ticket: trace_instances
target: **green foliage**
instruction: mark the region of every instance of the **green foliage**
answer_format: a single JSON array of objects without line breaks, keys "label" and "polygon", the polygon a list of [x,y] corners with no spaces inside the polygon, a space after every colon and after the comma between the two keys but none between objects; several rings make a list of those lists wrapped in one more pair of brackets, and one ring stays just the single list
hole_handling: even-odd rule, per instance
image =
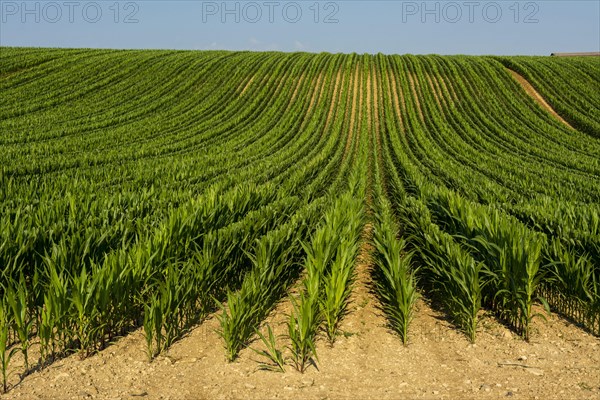
[{"label": "green foliage", "polygon": [[[290,326],[299,365],[305,365],[321,330],[333,344],[348,306],[367,201],[374,207],[375,285],[391,324],[407,343],[418,285],[427,296],[439,297],[453,322],[474,341],[479,307],[490,307],[528,339],[535,302],[545,303],[600,335],[600,170],[598,65],[592,60],[574,59],[213,52],[127,51],[78,49],[20,49],[3,47],[0,65],[0,284],[2,365],[5,378],[11,356],[20,350],[29,369],[29,344],[39,339],[42,366],[76,349],[83,358],[135,328],[143,326],[150,360],[221,306],[221,331],[230,361],[251,341],[257,328],[305,268],[306,274]],[[505,65],[522,73],[576,129],[568,128],[532,101],[507,71]],[[270,352],[279,366],[281,353]]]},{"label": "green foliage", "polygon": [[431,222],[429,213],[422,203],[412,200],[402,209],[402,215],[407,223],[406,228],[410,240],[422,260],[421,281],[435,293],[437,301],[441,303],[457,326],[464,331],[471,342],[475,343],[478,324],[478,313],[481,307],[482,297],[483,264],[477,262],[449,235],[440,230],[438,226]]},{"label": "green foliage", "polygon": [[301,294],[299,301],[292,298],[294,309],[289,318],[288,327],[288,335],[291,342],[289,349],[292,354],[292,359],[293,365],[299,372],[304,373],[310,364],[314,364],[313,357],[318,360],[315,343],[315,338],[319,322],[319,309],[318,298],[310,294]]},{"label": "green foliage", "polygon": [[408,345],[409,327],[414,315],[416,302],[419,297],[417,289],[416,269],[412,267],[412,253],[407,250],[407,242],[403,239],[398,239],[398,231],[389,204],[385,199],[381,199],[375,219],[373,238],[375,249],[374,255],[376,268],[374,276],[378,295],[382,302],[383,309],[388,317],[392,328],[399,334],[404,345]]},{"label": "green foliage", "polygon": [[[12,313],[12,328],[17,335],[24,359],[24,367],[26,371],[29,368],[28,357],[28,351],[30,343],[30,336],[32,328],[34,322],[28,313],[28,296],[26,284],[22,274],[20,280],[13,285],[9,285],[6,291],[6,305]],[[10,360],[10,354],[6,362],[6,366]],[[3,311],[7,312],[8,310]]]},{"label": "green foliage", "polygon": [[20,348],[14,347],[10,350],[8,346],[9,342],[9,330],[12,323],[12,318],[11,313],[5,301],[0,301],[0,367],[2,371],[2,376],[3,392],[5,393],[8,389],[9,365],[13,356]]},{"label": "green foliage", "polygon": [[281,372],[285,372],[285,360],[282,352],[278,349],[275,335],[274,334],[270,325],[267,325],[267,337],[258,331],[257,334],[261,340],[266,349],[264,350],[257,350],[252,348],[253,351],[269,360],[272,364],[260,363],[260,369]]}]

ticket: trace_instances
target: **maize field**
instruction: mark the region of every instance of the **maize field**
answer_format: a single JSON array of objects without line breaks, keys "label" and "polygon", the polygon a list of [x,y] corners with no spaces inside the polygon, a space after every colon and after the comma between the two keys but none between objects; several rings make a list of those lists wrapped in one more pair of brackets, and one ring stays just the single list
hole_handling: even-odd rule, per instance
[{"label": "maize field", "polygon": [[[423,297],[437,303],[468,342],[477,342],[479,310],[487,310],[526,341],[536,338],[530,327],[538,305],[571,321],[590,334],[600,336],[600,65],[595,58],[420,56],[203,51],[0,48],[0,362],[3,392],[10,390],[10,373],[25,375],[70,355],[86,358],[136,329],[143,329],[150,361],[209,317],[217,317],[226,360],[232,362],[254,339],[265,342],[268,368],[305,370],[319,361],[315,343],[321,336],[334,347],[356,283],[355,266],[363,245],[370,244],[372,288],[397,340],[410,347],[416,300]],[[280,300],[292,303],[284,349],[278,346],[269,326],[267,336],[259,333]],[[510,71],[523,75],[569,125],[562,123],[524,91]],[[25,365],[16,372],[11,361],[19,353]]]}]

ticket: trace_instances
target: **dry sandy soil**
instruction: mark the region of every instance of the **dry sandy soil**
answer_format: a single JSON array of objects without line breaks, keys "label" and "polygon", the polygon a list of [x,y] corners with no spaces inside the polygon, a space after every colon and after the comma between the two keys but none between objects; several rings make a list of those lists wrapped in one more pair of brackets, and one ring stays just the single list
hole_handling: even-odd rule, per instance
[{"label": "dry sandy soil", "polygon": [[[121,339],[106,349],[84,360],[75,355],[58,361],[40,372],[32,373],[1,398],[12,399],[267,399],[274,398],[307,399],[473,399],[511,398],[518,399],[600,399],[600,339],[592,336],[555,315],[535,320],[532,342],[525,342],[489,315],[483,313],[477,344],[473,345],[423,300],[419,300],[417,316],[412,325],[410,344],[404,348],[398,337],[386,328],[386,321],[376,306],[377,301],[367,289],[368,277],[365,267],[359,267],[350,312],[341,326],[343,333],[332,348],[323,337],[318,342],[319,369],[312,367],[303,375],[288,367],[285,373],[259,370],[259,356],[249,349],[244,350],[236,362],[227,364],[221,340],[215,332],[219,323],[214,316],[177,343],[164,355],[149,363],[146,359],[144,338],[141,329]],[[286,299],[277,306],[268,321],[278,335],[285,332],[285,315],[290,309],[290,301]],[[261,342],[254,342],[251,347],[261,348]]]}]

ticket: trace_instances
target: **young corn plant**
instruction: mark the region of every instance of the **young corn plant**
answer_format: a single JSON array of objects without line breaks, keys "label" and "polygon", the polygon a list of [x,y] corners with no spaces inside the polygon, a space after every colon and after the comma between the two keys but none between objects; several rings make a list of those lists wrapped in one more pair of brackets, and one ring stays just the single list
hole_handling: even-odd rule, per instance
[{"label": "young corn plant", "polygon": [[156,282],[152,288],[153,294],[149,300],[144,306],[144,317],[143,324],[147,348],[147,353],[150,360],[168,348],[175,340],[181,336],[184,324],[183,320],[185,313],[184,306],[186,282],[189,282],[189,277],[183,276],[176,266],[172,264],[168,264],[165,268],[165,274],[160,276],[160,281]]},{"label": "young corn plant", "polygon": [[144,305],[144,320],[143,324],[144,330],[144,338],[146,341],[146,354],[150,363],[154,357],[154,307],[154,298]]},{"label": "young corn plant", "polygon": [[253,264],[253,268],[247,275],[239,292],[227,291],[227,307],[220,303],[222,312],[219,318],[221,328],[219,332],[225,342],[227,360],[231,362],[237,358],[239,352],[247,343],[249,339],[255,331],[259,317],[267,313],[266,306],[264,302],[265,298],[268,294],[264,292],[262,282],[270,277],[272,272],[274,251],[274,243],[266,238],[257,241],[254,255],[249,255]]},{"label": "young corn plant", "polygon": [[219,302],[221,310],[219,317],[220,329],[218,333],[223,339],[225,343],[226,357],[230,363],[235,360],[244,343],[242,338],[244,334],[239,332],[239,325],[249,322],[246,320],[249,313],[244,312],[248,308],[248,304],[235,295],[235,292],[228,291],[227,296],[227,306]]},{"label": "young corn plant", "polygon": [[312,236],[310,244],[303,244],[306,254],[305,266],[307,273],[304,283],[305,294],[300,301],[308,301],[312,303],[313,299],[318,299],[319,309],[315,309],[311,321],[318,326],[323,320],[330,343],[334,343],[339,323],[345,314],[349,300],[356,256],[358,252],[358,243],[363,221],[363,206],[361,201],[354,198],[350,193],[346,193],[334,202],[331,207],[325,214],[322,223]]},{"label": "young corn plant", "polygon": [[49,299],[47,293],[44,297],[44,305],[42,310],[38,334],[40,341],[40,365],[43,367],[49,358],[54,335],[55,324],[53,304]]},{"label": "young corn plant", "polygon": [[46,273],[49,277],[48,287],[44,296],[44,308],[42,312],[42,322],[39,330],[44,333],[41,339],[42,343],[42,347],[50,347],[44,351],[44,354],[54,355],[57,350],[65,346],[68,339],[70,327],[68,322],[70,301],[68,296],[70,283],[70,279],[66,277],[63,273],[58,274],[56,265],[52,264],[48,264]]},{"label": "young corn plant", "polygon": [[482,297],[480,278],[483,268],[483,264],[477,262],[463,249],[448,236],[442,232],[436,232],[434,227],[434,235],[426,235],[427,243],[421,251],[422,256],[427,266],[427,271],[430,275],[429,279],[433,282],[434,291],[438,293],[444,307],[457,325],[465,332],[471,343],[475,343],[478,323],[478,313],[481,307]]},{"label": "young corn plant", "polygon": [[358,242],[357,238],[350,238],[350,241],[343,240],[338,248],[336,256],[331,266],[330,272],[325,276],[323,284],[323,294],[321,303],[322,313],[327,334],[330,344],[334,343],[338,329],[339,324],[346,312],[351,291],[355,261],[358,251]]},{"label": "young corn plant", "polygon": [[475,259],[484,263],[489,269],[493,278],[484,291],[484,298],[497,313],[515,328],[526,341],[530,338],[530,324],[533,318],[542,314],[532,314],[532,306],[535,301],[539,301],[548,309],[546,301],[535,294],[543,276],[540,272],[541,252],[546,240],[545,235],[530,230],[516,219],[504,214],[498,209],[473,203],[454,193],[438,191],[429,198],[429,205],[436,220],[447,232],[466,245]]},{"label": "young corn plant", "polygon": [[12,324],[12,314],[4,300],[0,300],[0,366],[2,374],[2,381],[3,393],[7,393],[8,386],[9,368],[10,362],[15,353],[19,351],[19,347],[14,347],[8,351],[9,335],[9,331]]},{"label": "young corn plant", "polygon": [[494,277],[492,281],[495,289],[492,300],[501,317],[510,323],[525,340],[530,340],[530,324],[534,317],[543,317],[543,314],[531,312],[534,300],[539,300],[547,311],[549,308],[547,303],[543,298],[535,296],[543,275],[538,273],[540,264],[543,241],[535,237],[529,238],[519,234],[518,230],[507,228],[502,233],[512,232],[507,236],[502,236],[494,242],[489,241],[482,236],[475,238],[474,242],[479,249],[484,252],[489,264],[497,266],[490,271]]},{"label": "young corn plant", "polygon": [[417,291],[415,272],[411,265],[412,253],[406,251],[406,242],[402,239],[397,239],[397,228],[393,222],[390,208],[387,202],[381,205],[381,210],[376,216],[374,227],[373,239],[375,250],[374,256],[375,266],[375,282],[377,293],[382,302],[383,309],[389,319],[391,327],[399,334],[404,345],[408,345],[409,327],[414,315],[414,308],[419,295]]},{"label": "young corn plant", "polygon": [[74,314],[76,335],[79,342],[79,350],[81,359],[87,357],[92,351],[97,341],[97,338],[103,327],[98,324],[97,317],[97,310],[94,304],[94,296],[97,280],[87,272],[84,266],[80,273],[73,278],[73,285],[70,298],[71,304],[74,310]]},{"label": "young corn plant", "polygon": [[303,373],[316,353],[315,340],[322,317],[320,300],[324,271],[328,269],[334,254],[338,241],[338,237],[332,234],[329,225],[323,225],[313,233],[311,243],[301,243],[306,254],[305,265],[307,274],[303,282],[304,291],[298,300],[291,298],[294,308],[288,322],[288,333],[291,343],[289,349],[292,354],[292,361],[295,368]]},{"label": "young corn plant", "polygon": [[[411,270],[411,253],[396,253],[392,246],[386,247],[380,243],[376,243],[377,253],[376,264],[378,271],[377,285],[378,294],[382,301],[384,310],[388,316],[392,328],[399,334],[402,341],[405,346],[408,344],[409,332],[409,327],[414,317],[414,308],[419,295],[416,289],[416,279],[414,274]],[[393,254],[388,250],[394,251]]]},{"label": "young corn plant", "polygon": [[308,224],[306,215],[313,217],[312,208],[308,208],[309,212],[298,214],[290,223],[270,232],[257,241],[253,254],[247,254],[253,265],[252,269],[245,277],[239,292],[227,291],[227,307],[221,306],[223,312],[219,317],[221,326],[220,335],[224,338],[228,361],[233,361],[255,332],[260,323],[285,292],[294,275],[295,267],[299,261],[301,250],[300,241],[306,233]]},{"label": "young corn plant", "polygon": [[318,327],[318,323],[317,319],[319,314],[319,306],[318,299],[314,295],[302,293],[299,301],[292,299],[294,308],[288,322],[288,334],[291,341],[289,348],[292,355],[291,359],[293,363],[294,368],[303,374],[309,366],[315,363],[313,357],[318,361],[316,352],[315,339]]},{"label": "young corn plant", "polygon": [[597,301],[594,263],[588,254],[579,255],[574,247],[566,244],[559,238],[552,238],[546,250],[545,258],[548,262],[545,267],[547,274],[544,294],[555,309],[560,313],[582,324],[593,332],[595,321],[598,317],[594,309],[597,305]]},{"label": "young corn plant", "polygon": [[422,283],[431,289],[458,327],[463,330],[471,342],[475,342],[478,323],[477,315],[481,307],[483,297],[481,279],[483,275],[483,263],[475,261],[469,253],[449,235],[441,230],[437,225],[431,222],[431,216],[426,206],[418,200],[411,197],[401,209],[401,213],[406,231],[410,234],[407,238],[416,250],[416,254],[421,259],[422,265],[420,274]]},{"label": "young corn plant", "polygon": [[[155,295],[144,307],[144,316],[143,325],[146,343],[146,347],[148,359],[150,361],[159,353],[162,345],[162,317],[160,305],[160,300]],[[156,347],[154,344],[156,340]]]},{"label": "young corn plant", "polygon": [[28,357],[28,353],[30,341],[31,330],[35,321],[29,317],[27,303],[27,289],[23,275],[22,274],[16,290],[11,286],[7,287],[6,298],[7,304],[12,312],[12,322],[13,330],[16,332],[24,359],[24,368],[26,372],[29,368]]},{"label": "young corn plant", "polygon": [[276,338],[272,330],[271,326],[267,324],[267,337],[257,330],[256,332],[265,347],[265,350],[259,350],[252,348],[251,349],[258,354],[268,359],[271,363],[262,363],[258,366],[261,370],[265,370],[279,372],[285,372],[285,359],[281,350],[277,346]]},{"label": "young corn plant", "polygon": [[182,331],[185,298],[186,294],[186,281],[190,280],[180,273],[179,269],[175,265],[169,264],[166,269],[166,275],[160,285],[159,293],[161,312],[163,319],[163,324],[162,329],[165,333],[163,346],[160,350],[169,348],[174,341],[181,335]]},{"label": "young corn plant", "polygon": [[101,265],[93,265],[92,274],[96,282],[93,302],[97,321],[100,326],[98,331],[97,338],[99,341],[99,349],[105,348],[107,337],[112,337],[113,325],[113,319],[110,315],[114,312],[113,303],[118,305],[119,299],[118,290],[114,290],[118,287],[118,276],[112,268]]}]

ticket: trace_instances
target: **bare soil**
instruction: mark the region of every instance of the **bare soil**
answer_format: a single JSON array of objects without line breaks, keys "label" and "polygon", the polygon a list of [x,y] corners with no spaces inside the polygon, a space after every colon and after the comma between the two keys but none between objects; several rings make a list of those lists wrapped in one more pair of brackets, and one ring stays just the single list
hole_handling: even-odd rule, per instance
[{"label": "bare soil", "polygon": [[[472,345],[439,314],[421,300],[412,326],[409,346],[403,347],[398,337],[387,329],[386,322],[368,288],[369,274],[363,262],[357,268],[358,274],[350,311],[341,326],[342,335],[331,348],[323,336],[318,342],[318,369],[312,367],[303,375],[288,367],[285,373],[259,370],[259,356],[249,349],[242,351],[239,359],[231,364],[226,362],[222,342],[215,331],[218,327],[217,318],[210,319],[172,346],[168,353],[149,363],[146,358],[143,331],[136,331],[104,350],[84,360],[75,355],[58,361],[40,372],[34,372],[1,398],[10,399],[273,399],[278,398],[301,399],[457,399],[504,398],[529,399],[600,399],[600,340],[588,334],[555,315],[535,321],[533,338],[528,344],[488,315],[484,313],[476,345]],[[278,335],[285,332],[286,313],[291,311],[290,301],[286,299],[275,310],[268,320]],[[255,341],[251,346],[260,349],[262,344]],[[279,344],[283,347],[287,341],[282,338]]]},{"label": "bare soil", "polygon": [[314,106],[317,102],[317,98],[318,100],[322,94],[323,88],[324,83],[322,82],[323,76],[321,72],[317,77],[316,82],[313,89],[309,104],[308,111],[308,112],[312,112]]},{"label": "bare soil", "polygon": [[297,95],[300,89],[303,85],[303,82],[306,76],[305,74],[302,74],[298,79],[291,97],[286,109],[286,112],[291,108],[295,101],[297,97]]},{"label": "bare soil", "polygon": [[574,129],[571,125],[558,114],[546,101],[537,91],[531,84],[530,82],[517,72],[513,70],[507,69],[515,79],[532,98],[543,108],[549,112],[557,119],[570,128]]},{"label": "bare soil", "polygon": [[238,87],[238,92],[240,92],[239,97],[240,95],[240,97],[245,94],[245,93],[250,86],[253,82],[255,78],[255,76],[252,76],[246,83],[242,89],[241,92],[240,91]]},{"label": "bare soil", "polygon": [[[433,80],[437,82],[438,86],[439,87],[443,87],[444,91],[450,96],[449,102],[454,102],[458,101],[458,98],[455,92],[453,87],[449,84],[447,85],[445,78],[445,76],[441,74],[437,74],[432,77]],[[445,104],[447,104],[446,101]]]},{"label": "bare soil", "polygon": [[443,102],[445,106],[445,99],[442,94],[440,89],[437,84],[437,79],[434,84],[434,82],[432,79],[431,75],[427,73],[425,76],[427,80],[428,84],[433,95],[439,108],[443,108],[442,102]]},{"label": "bare soil", "polygon": [[418,113],[419,115],[421,120],[424,121],[424,116],[423,111],[421,105],[420,98],[417,92],[416,88],[416,84],[415,82],[416,78],[413,74],[412,72],[408,72],[407,75],[410,84],[410,88],[412,93],[413,98],[417,107]]},{"label": "bare soil", "polygon": [[387,74],[388,83],[390,84],[391,93],[394,107],[396,112],[396,117],[403,126],[404,122],[402,116],[404,115],[401,111],[401,104],[403,109],[405,108],[405,101],[404,94],[397,84],[394,74]]},{"label": "bare soil", "polygon": [[356,120],[357,106],[360,114],[360,109],[362,105],[362,91],[359,91],[360,80],[361,78],[360,71],[358,65],[357,65],[353,74],[351,82],[353,86],[351,97],[352,106],[351,107],[349,124],[348,127],[347,140],[344,154],[348,154],[353,135],[360,135],[360,128],[356,128],[355,121]]},{"label": "bare soil", "polygon": [[340,83],[344,81],[344,75],[341,69],[337,72],[335,83],[333,89],[332,100],[327,113],[327,118],[325,124],[324,131],[328,131],[329,128],[334,119],[333,116],[336,109],[335,105],[338,103],[341,93],[340,87]]}]

